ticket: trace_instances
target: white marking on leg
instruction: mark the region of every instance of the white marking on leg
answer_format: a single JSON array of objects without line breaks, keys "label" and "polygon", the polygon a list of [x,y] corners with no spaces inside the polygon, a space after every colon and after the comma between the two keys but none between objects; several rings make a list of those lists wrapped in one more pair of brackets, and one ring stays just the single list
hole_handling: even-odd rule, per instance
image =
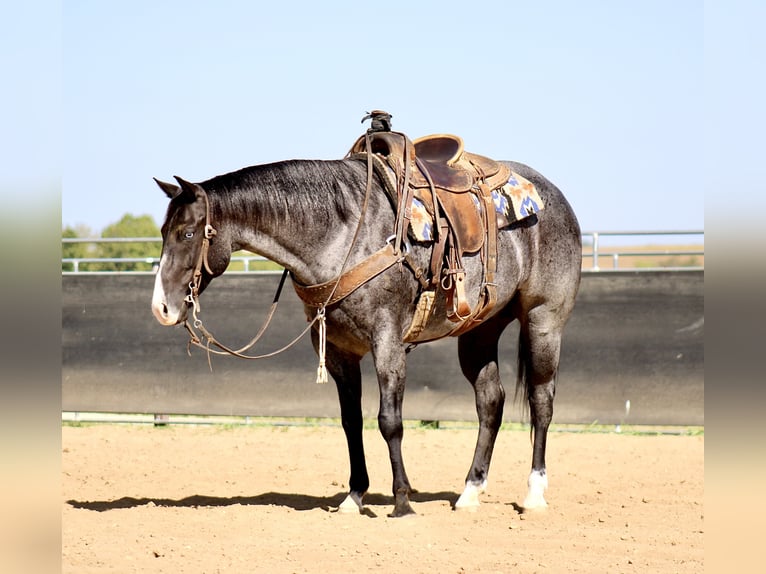
[{"label": "white marking on leg", "polygon": [[455,504],[455,510],[464,510],[475,511],[480,505],[479,495],[485,492],[487,488],[487,482],[485,479],[483,482],[477,485],[467,480],[463,493],[460,496]]},{"label": "white marking on leg", "polygon": [[530,474],[528,480],[528,492],[522,506],[527,510],[542,509],[547,507],[547,503],[544,497],[544,492],[548,486],[548,480],[545,471],[537,471],[533,470]]},{"label": "white marking on leg", "polygon": [[362,500],[362,496],[356,493],[350,492],[338,508],[339,513],[360,513],[364,510],[364,506]]}]

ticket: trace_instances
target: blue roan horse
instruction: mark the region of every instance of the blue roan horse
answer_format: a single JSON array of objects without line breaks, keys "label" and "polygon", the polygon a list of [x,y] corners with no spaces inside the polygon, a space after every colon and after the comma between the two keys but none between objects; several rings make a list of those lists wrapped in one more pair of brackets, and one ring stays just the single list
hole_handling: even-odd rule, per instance
[{"label": "blue roan horse", "polygon": [[[393,233],[396,212],[377,173],[367,193],[368,177],[366,162],[350,157],[335,161],[294,160],[250,167],[196,184],[177,178],[179,185],[157,182],[171,200],[162,229],[163,248],[152,301],[153,314],[163,326],[184,322],[191,307],[190,284],[200,292],[227,268],[232,251],[245,249],[284,265],[297,285],[314,285],[327,282],[382,248]],[[514,162],[503,162],[534,185],[546,208],[499,231],[497,239],[496,304],[487,316],[458,336],[458,355],[463,374],[473,386],[480,426],[474,456],[455,509],[477,507],[480,493],[485,490],[492,453],[502,418],[505,396],[498,369],[498,341],[505,327],[516,318],[520,323],[517,388],[528,401],[533,434],[533,454],[524,509],[546,507],[544,492],[547,487],[545,455],[547,431],[551,422],[562,331],[572,310],[580,280],[581,243],[579,226],[572,209],[558,188],[530,167]],[[412,322],[423,286],[407,266],[393,265],[325,309],[325,323],[316,322],[311,330],[314,347],[325,346],[327,370],[335,381],[350,458],[350,491],[340,510],[360,512],[369,483],[363,447],[360,360],[371,351],[380,389],[378,424],[390,452],[395,504],[391,517],[413,513],[410,503],[411,486],[402,460],[402,406],[405,384],[406,333]],[[419,340],[435,340],[449,335],[456,327],[447,317],[444,291],[438,286],[430,319]],[[467,253],[463,258],[467,300],[479,300],[483,279],[482,255]],[[408,260],[423,269],[428,268],[433,245],[414,240],[409,248]],[[306,305],[307,316],[314,319],[317,308]],[[320,341],[319,328],[326,328],[326,343]]]}]

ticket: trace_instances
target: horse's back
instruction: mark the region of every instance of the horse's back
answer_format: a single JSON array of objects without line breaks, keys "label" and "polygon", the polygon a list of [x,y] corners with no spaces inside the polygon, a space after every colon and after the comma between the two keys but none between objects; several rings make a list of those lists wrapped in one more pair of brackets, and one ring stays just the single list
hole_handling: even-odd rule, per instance
[{"label": "horse's back", "polygon": [[551,231],[555,233],[563,243],[567,243],[573,240],[579,245],[581,241],[581,234],[579,224],[571,206],[559,188],[539,172],[525,164],[512,161],[502,161],[514,172],[533,183],[538,193],[543,200],[546,213],[540,220],[543,225],[552,227]]},{"label": "horse's back", "polygon": [[514,172],[528,180],[534,185],[543,202],[544,208],[532,217],[537,218],[528,222],[523,220],[512,226],[506,231],[516,248],[512,252],[525,254],[527,261],[525,277],[520,287],[522,297],[525,293],[534,299],[543,298],[562,303],[572,305],[579,286],[582,256],[581,233],[578,221],[570,204],[559,188],[536,170],[522,163],[511,161],[504,161]]}]

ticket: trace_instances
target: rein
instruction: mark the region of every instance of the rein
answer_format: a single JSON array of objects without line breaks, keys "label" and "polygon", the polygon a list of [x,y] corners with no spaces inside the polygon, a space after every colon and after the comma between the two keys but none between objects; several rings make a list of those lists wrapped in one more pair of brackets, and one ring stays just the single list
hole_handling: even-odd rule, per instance
[{"label": "rein", "polygon": [[[291,348],[310,330],[315,323],[319,322],[319,366],[317,372],[317,383],[327,383],[328,377],[325,362],[326,330],[325,319],[326,307],[340,300],[373,277],[397,263],[407,262],[417,275],[419,271],[410,260],[408,250],[400,250],[400,238],[396,237],[396,245],[391,246],[390,238],[382,249],[346,272],[346,267],[362,227],[371,193],[373,175],[372,156],[368,153],[367,164],[367,182],[358,223],[349,248],[336,278],[319,285],[305,287],[293,280],[293,284],[299,297],[309,306],[317,308],[316,314],[303,331],[289,343],[276,351],[256,356],[243,354],[260,340],[274,316],[285,280],[289,272],[284,270],[266,319],[256,335],[249,343],[239,349],[232,349],[221,343],[206,329],[198,315],[200,311],[199,296],[203,267],[213,276],[208,259],[210,241],[217,233],[210,222],[210,205],[207,193],[202,190],[206,205],[206,217],[200,255],[196,264],[192,280],[189,284],[189,293],[185,299],[192,307],[193,325],[187,320],[183,323],[190,336],[187,353],[192,345],[202,348],[208,353],[208,363],[212,372],[211,354],[230,355],[245,359],[255,360],[273,357]],[[366,134],[368,145],[370,141],[370,129]],[[311,297],[303,298],[309,292]],[[212,345],[221,350],[211,349]],[[200,331],[201,337],[194,330]]]},{"label": "rein", "polygon": [[[211,354],[226,355],[232,355],[241,358],[254,360],[272,357],[288,349],[298,342],[312,326],[316,319],[309,324],[295,339],[281,349],[270,353],[254,356],[243,354],[260,340],[268,327],[276,310],[281,293],[288,271],[284,270],[269,311],[263,324],[254,338],[244,346],[238,349],[232,349],[217,340],[211,332],[207,330],[198,315],[201,310],[199,295],[203,267],[213,276],[213,272],[208,261],[208,256],[211,239],[217,234],[217,230],[210,224],[210,203],[207,193],[202,190],[206,208],[205,223],[200,255],[195,266],[192,280],[189,284],[189,293],[184,300],[192,306],[193,325],[189,323],[188,319],[184,321],[184,326],[191,337],[186,350],[190,355],[190,346],[194,345],[207,351],[209,366],[212,372]],[[217,347],[221,350],[212,349],[210,345]],[[207,344],[203,344],[203,339],[207,339]],[[201,337],[194,330],[199,330]]]},{"label": "rein", "polygon": [[[194,320],[192,327],[186,319],[184,325],[190,335],[189,346],[193,344],[207,351],[209,364],[212,370],[210,362],[210,354],[227,355],[232,355],[240,358],[253,360],[273,357],[290,348],[301,339],[317,319],[315,318],[298,336],[285,346],[275,351],[257,356],[246,355],[242,354],[255,345],[262,337],[269,325],[275,313],[288,271],[284,269],[278,287],[266,318],[263,324],[253,339],[240,349],[232,349],[221,343],[207,330],[198,316],[199,306],[198,298],[194,298],[192,312]],[[194,330],[199,330],[203,339],[207,339],[206,346]],[[222,350],[219,351],[210,348],[211,344]],[[187,298],[191,298],[191,293]]]}]

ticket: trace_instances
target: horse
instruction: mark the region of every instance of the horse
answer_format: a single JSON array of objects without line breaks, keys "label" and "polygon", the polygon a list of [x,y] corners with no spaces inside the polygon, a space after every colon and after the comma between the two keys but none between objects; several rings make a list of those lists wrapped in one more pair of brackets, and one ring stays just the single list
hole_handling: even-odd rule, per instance
[{"label": "horse", "polygon": [[[150,307],[159,324],[170,326],[185,322],[195,303],[188,290],[203,292],[212,280],[226,271],[233,251],[245,250],[262,255],[286,268],[297,287],[332,282],[346,267],[357,265],[390,241],[396,211],[377,173],[370,178],[364,161],[349,156],[333,160],[294,159],[249,167],[194,184],[174,175],[177,184],[155,180],[170,200],[161,230],[163,244]],[[548,428],[551,422],[563,329],[572,311],[580,282],[581,236],[576,215],[560,190],[540,173],[520,162],[501,162],[534,184],[546,208],[497,232],[496,304],[487,315],[456,336],[460,370],[474,388],[479,427],[472,463],[453,509],[476,509],[487,486],[490,463],[503,416],[505,393],[498,370],[498,341],[505,327],[515,320],[520,323],[516,389],[519,400],[529,411],[532,458],[523,510],[546,508],[545,491],[548,485],[545,454]],[[402,412],[408,344],[402,338],[417,311],[416,301],[423,287],[408,266],[428,267],[433,245],[413,240],[406,245],[408,265],[394,264],[322,309],[322,320],[311,325],[311,340],[335,382],[350,462],[349,490],[338,510],[364,513],[363,498],[369,487],[363,440],[360,360],[371,352],[379,387],[378,427],[387,445],[392,470],[393,518],[415,513],[409,501],[412,490],[402,456]],[[450,335],[456,328],[445,312],[445,294],[441,286],[436,292],[432,318],[419,340],[436,340]],[[482,288],[482,255],[469,253],[463,257],[466,296],[478,298]],[[307,319],[316,318],[317,308],[306,304]]]}]

